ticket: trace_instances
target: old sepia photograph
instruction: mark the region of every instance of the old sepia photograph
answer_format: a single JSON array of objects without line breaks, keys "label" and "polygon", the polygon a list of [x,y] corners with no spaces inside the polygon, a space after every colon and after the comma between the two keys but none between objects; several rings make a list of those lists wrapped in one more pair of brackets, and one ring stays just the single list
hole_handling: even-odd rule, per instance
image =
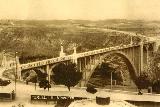
[{"label": "old sepia photograph", "polygon": [[160,0],[0,0],[0,107],[160,107]]}]

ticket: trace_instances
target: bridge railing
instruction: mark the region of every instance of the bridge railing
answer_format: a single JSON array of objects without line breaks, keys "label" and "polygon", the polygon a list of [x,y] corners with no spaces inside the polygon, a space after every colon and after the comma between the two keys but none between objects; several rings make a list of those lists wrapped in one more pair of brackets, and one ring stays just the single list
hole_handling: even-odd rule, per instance
[{"label": "bridge railing", "polygon": [[49,64],[58,63],[56,62],[61,62],[65,61],[70,60],[72,59],[73,55],[67,55],[69,56],[60,57],[48,59],[40,61],[32,62],[31,63],[21,64],[20,67],[22,69],[27,69],[35,67],[42,66]]},{"label": "bridge railing", "polygon": [[128,45],[124,45],[112,47],[104,48],[105,49],[100,49],[92,51],[91,51],[80,53],[77,54],[78,58],[88,56],[102,53],[110,51],[122,49],[136,46],[140,46],[139,45],[135,45],[129,44]]},{"label": "bridge railing", "polygon": [[[49,59],[44,60],[35,62],[28,63],[26,64],[22,64],[20,65],[21,69],[27,69],[36,67],[45,65],[49,64],[58,63],[56,62],[61,62],[69,60],[72,60],[73,59],[73,55],[67,55],[69,56],[60,57]],[[91,51],[80,53],[75,54],[77,55],[77,58],[79,58],[92,55],[98,54],[110,51],[121,49],[128,48],[132,46],[134,45],[132,45],[128,44],[130,45],[125,45],[112,47],[101,49]]]},{"label": "bridge railing", "polygon": [[[17,66],[20,67],[21,70],[33,68],[46,65],[55,63],[60,62],[66,61],[68,60],[72,60],[75,54],[73,55],[74,54],[70,55],[69,55],[61,57],[54,58],[42,60],[40,61],[32,62],[24,64],[21,64]],[[123,49],[132,47],[137,46],[139,46],[139,44],[137,45],[127,44],[129,45],[124,45],[112,47],[110,47],[102,49],[95,50],[81,53],[77,53],[76,56],[76,58],[79,58],[87,56],[94,55],[107,52],[115,50]],[[14,65],[13,68],[15,68]]]}]

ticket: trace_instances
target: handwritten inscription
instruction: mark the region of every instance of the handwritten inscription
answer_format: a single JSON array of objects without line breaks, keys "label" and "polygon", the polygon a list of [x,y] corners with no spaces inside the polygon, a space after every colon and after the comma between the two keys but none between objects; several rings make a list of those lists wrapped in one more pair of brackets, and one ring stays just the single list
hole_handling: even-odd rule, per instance
[{"label": "handwritten inscription", "polygon": [[81,97],[77,97],[63,96],[53,96],[39,95],[31,95],[31,100],[39,100],[52,101],[56,101],[60,99],[68,99],[79,100],[86,99],[88,98]]}]

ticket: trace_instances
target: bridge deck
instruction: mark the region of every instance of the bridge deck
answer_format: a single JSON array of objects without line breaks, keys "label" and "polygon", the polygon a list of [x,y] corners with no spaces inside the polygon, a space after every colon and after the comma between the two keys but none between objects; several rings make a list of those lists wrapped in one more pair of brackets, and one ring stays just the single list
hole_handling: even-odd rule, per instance
[{"label": "bridge deck", "polygon": [[[66,55],[68,56],[54,58],[43,60],[29,63],[23,64],[22,64],[19,66],[21,69],[22,70],[31,68],[36,67],[42,66],[44,65],[51,64],[64,61],[71,60],[73,59],[73,55]],[[134,45],[130,44],[128,45],[124,45],[112,47],[101,49],[90,51],[81,53],[77,53],[76,56],[78,58],[89,56],[98,54],[107,52],[116,50],[120,50],[132,47],[140,46],[138,45]]]},{"label": "bridge deck", "polygon": [[[43,66],[49,64],[51,64],[64,61],[71,60],[73,59],[73,55],[66,55],[68,56],[53,58],[44,60],[28,63],[24,64],[20,64],[18,67],[22,70],[28,69],[36,67]],[[81,53],[77,53],[76,56],[76,58],[79,58],[93,55],[102,53],[116,50],[121,50],[127,48],[139,46],[141,44],[127,44],[129,45],[124,45],[112,47],[110,47],[102,49],[95,50]],[[133,32],[119,31],[110,29],[94,28],[90,28],[92,29],[96,29],[101,30],[106,32],[110,31],[108,32],[113,32],[125,34],[132,36],[140,37],[141,39],[143,38],[144,40],[144,38],[148,41],[144,41],[144,44],[151,43],[155,42],[154,41],[149,39],[149,37],[144,36],[144,35],[132,33]],[[11,68],[15,68],[15,65],[11,67]]]}]

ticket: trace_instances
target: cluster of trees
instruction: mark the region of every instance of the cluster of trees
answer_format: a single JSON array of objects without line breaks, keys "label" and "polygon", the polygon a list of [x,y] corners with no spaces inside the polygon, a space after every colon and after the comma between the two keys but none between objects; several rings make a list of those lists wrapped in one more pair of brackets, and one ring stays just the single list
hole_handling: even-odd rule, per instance
[{"label": "cluster of trees", "polygon": [[36,84],[39,83],[39,87],[42,88],[46,89],[47,87],[49,91],[49,88],[51,88],[51,86],[49,82],[46,78],[47,78],[47,74],[46,73],[42,73],[40,70],[36,69],[32,70],[26,71],[24,75],[23,74],[23,78],[26,82],[27,85],[30,81],[31,82],[35,84],[35,88],[35,90],[37,85]]},{"label": "cluster of trees", "polygon": [[[71,62],[67,64],[62,63],[58,64],[52,71],[54,74],[55,75],[51,76],[51,79],[55,84],[60,85],[60,84],[63,85],[67,86],[67,87],[70,92],[70,87],[77,85],[82,78],[82,72],[80,72],[78,71],[75,63],[71,63]],[[29,81],[30,82],[35,83],[35,90],[36,88],[36,83],[39,83],[39,87],[44,89],[48,88],[48,91],[50,87],[51,89],[51,85],[47,79],[46,79],[48,75],[46,73],[42,73],[42,72],[36,69],[31,71],[30,71],[26,73],[25,77],[28,77],[26,78],[25,78],[27,85]]]},{"label": "cluster of trees", "polygon": [[160,71],[159,73],[160,69],[159,63],[160,59],[160,56],[159,51],[160,53],[159,49],[158,52],[151,53],[153,54],[151,55],[147,66],[145,70],[145,73],[141,73],[141,75],[136,79],[139,80],[139,83],[138,83],[140,87],[139,88],[143,89],[145,88],[152,87],[152,91],[158,93],[160,93],[160,83],[159,78],[160,80],[159,76],[160,78]]},{"label": "cluster of trees", "polygon": [[135,81],[135,83],[138,89],[140,90],[145,89],[149,89],[147,88],[152,87],[152,91],[159,94],[160,92],[160,79],[159,78],[155,79],[157,78],[152,79],[154,78],[150,78],[150,76],[145,72],[144,72],[140,74]]},{"label": "cluster of trees", "polygon": [[148,87],[152,85],[151,80],[148,76],[147,73],[143,72],[145,73],[142,73],[136,78],[135,83],[137,87],[137,88],[141,90],[142,89],[147,89]]},{"label": "cluster of trees", "polygon": [[69,64],[60,63],[60,64],[56,66],[53,70],[54,75],[52,76],[52,80],[56,83],[54,84],[59,84],[67,86],[67,87],[70,92],[70,87],[77,85],[78,83],[82,78],[82,72],[80,72],[78,71],[75,63],[67,63]]}]

